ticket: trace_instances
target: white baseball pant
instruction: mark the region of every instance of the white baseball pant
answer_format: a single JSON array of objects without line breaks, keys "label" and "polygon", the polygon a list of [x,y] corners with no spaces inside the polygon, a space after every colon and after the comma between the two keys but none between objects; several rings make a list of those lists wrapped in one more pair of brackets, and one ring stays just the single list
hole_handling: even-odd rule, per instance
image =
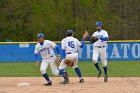
[{"label": "white baseball pant", "polygon": [[[77,66],[78,60],[78,53],[74,53],[70,54],[66,54],[66,60],[67,58],[73,60],[74,62],[73,67],[74,69],[79,66]],[[62,60],[62,62],[60,64],[59,69],[63,69],[67,67],[67,66],[64,62],[64,60]]]},{"label": "white baseball pant", "polygon": [[53,56],[53,57],[46,59],[42,59],[42,62],[40,68],[41,74],[45,74],[46,72],[46,70],[50,64],[50,66],[51,70],[54,75],[59,75],[59,71],[57,69],[57,65],[56,67],[55,62],[56,56]]},{"label": "white baseball pant", "polygon": [[94,63],[97,63],[98,61],[99,54],[101,59],[102,63],[102,66],[105,67],[107,66],[106,51],[106,47],[100,47],[102,48],[96,47],[94,45],[93,52],[92,59]]}]

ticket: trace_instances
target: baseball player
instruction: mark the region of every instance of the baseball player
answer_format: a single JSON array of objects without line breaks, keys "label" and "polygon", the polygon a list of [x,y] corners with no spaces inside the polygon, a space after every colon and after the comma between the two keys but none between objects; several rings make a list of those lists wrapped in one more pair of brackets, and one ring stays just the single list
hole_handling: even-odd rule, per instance
[{"label": "baseball player", "polygon": [[40,64],[39,60],[38,59],[39,52],[41,54],[42,60],[40,67],[41,75],[42,73],[43,77],[49,82],[47,84],[43,84],[48,86],[52,85],[52,82],[49,77],[47,73],[46,74],[46,70],[50,64],[50,67],[53,74],[57,75],[61,75],[65,78],[63,79],[67,79],[67,73],[63,70],[57,70],[57,67],[55,63],[56,56],[55,55],[54,50],[55,48],[59,56],[59,50],[57,46],[54,42],[48,40],[44,40],[44,35],[43,33],[39,33],[37,36],[38,43],[36,44],[34,52],[35,54],[35,58],[36,64]]},{"label": "baseball player", "polygon": [[[61,44],[62,50],[62,52],[63,56],[62,54],[63,59],[61,63],[60,64],[59,69],[62,70],[66,68],[67,66],[64,61],[64,60],[68,58],[69,59],[73,60],[74,62],[73,63],[73,67],[75,71],[79,77],[80,80],[79,83],[84,83],[84,79],[83,78],[80,70],[78,66],[77,67],[78,59],[78,47],[81,47],[82,48],[84,44],[84,38],[82,39],[82,43],[79,43],[81,42],[77,39],[73,37],[73,31],[71,30],[67,30],[67,37],[62,40]],[[60,83],[65,84],[69,83],[69,79],[66,79],[62,82]]]},{"label": "baseball player", "polygon": [[[99,39],[97,41],[93,43],[93,52],[92,61],[93,61],[95,66],[98,71],[98,73],[97,77],[100,77],[101,75],[101,69],[99,68],[98,61],[99,54],[102,62],[102,64],[104,71],[104,81],[107,82],[108,81],[107,66],[106,51],[107,42],[109,38],[108,35],[107,31],[103,30],[103,26],[102,22],[96,22],[96,27],[97,31],[93,33],[92,37],[96,37]],[[88,36],[89,41],[90,40],[90,36]]]}]

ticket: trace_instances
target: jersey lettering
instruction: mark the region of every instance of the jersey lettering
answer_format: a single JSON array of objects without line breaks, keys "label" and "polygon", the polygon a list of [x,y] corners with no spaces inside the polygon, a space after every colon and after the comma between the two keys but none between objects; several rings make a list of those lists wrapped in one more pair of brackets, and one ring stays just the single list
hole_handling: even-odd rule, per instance
[{"label": "jersey lettering", "polygon": [[50,52],[49,48],[44,48],[39,51],[42,52],[46,50],[48,53],[49,55],[50,53]]}]

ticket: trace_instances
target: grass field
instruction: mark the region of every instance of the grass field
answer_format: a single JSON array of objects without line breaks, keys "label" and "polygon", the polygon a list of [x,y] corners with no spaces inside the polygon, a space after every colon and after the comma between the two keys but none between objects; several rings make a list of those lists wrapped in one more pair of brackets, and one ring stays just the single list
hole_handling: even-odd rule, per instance
[{"label": "grass field", "polygon": [[[34,62],[25,62],[27,63],[21,62],[8,63],[6,62],[1,62],[0,65],[0,77],[37,77],[42,75],[40,75],[39,66],[36,66]],[[108,64],[108,72],[109,76],[114,77],[140,77],[140,60],[136,61],[109,61]],[[79,66],[84,77],[94,76],[95,77],[97,73],[97,72],[92,62],[79,62],[78,65]],[[70,76],[77,76],[75,72],[72,68],[69,67],[67,68],[66,69]],[[50,70],[50,68],[48,68],[47,71],[49,75],[50,76],[54,76]],[[103,70],[101,66],[101,62],[99,62],[99,64],[102,70]]]}]

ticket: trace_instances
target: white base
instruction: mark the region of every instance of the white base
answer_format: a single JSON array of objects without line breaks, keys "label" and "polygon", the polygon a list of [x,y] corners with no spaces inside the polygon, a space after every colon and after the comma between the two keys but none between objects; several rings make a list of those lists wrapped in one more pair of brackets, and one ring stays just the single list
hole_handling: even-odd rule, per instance
[{"label": "white base", "polygon": [[17,86],[30,86],[30,83],[25,82],[23,83],[18,83]]}]

